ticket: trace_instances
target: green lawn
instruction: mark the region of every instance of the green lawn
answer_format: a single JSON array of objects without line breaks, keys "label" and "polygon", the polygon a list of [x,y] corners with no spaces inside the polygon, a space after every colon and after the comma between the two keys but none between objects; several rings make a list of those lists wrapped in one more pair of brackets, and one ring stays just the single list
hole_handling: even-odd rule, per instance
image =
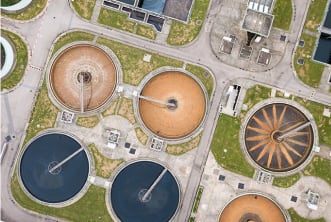
[{"label": "green lawn", "polygon": [[273,11],[274,19],[273,23],[273,27],[279,28],[285,30],[289,30],[291,24],[292,16],[292,0],[276,0],[275,5]]},{"label": "green lawn", "polygon": [[185,153],[197,147],[198,147],[199,144],[201,139],[202,133],[200,133],[200,134],[188,141],[183,143],[177,144],[168,144],[166,148],[166,152],[173,155],[180,155]]},{"label": "green lawn", "polygon": [[59,49],[68,44],[77,41],[93,41],[94,37],[95,37],[93,34],[80,31],[72,31],[74,32],[69,32],[63,35],[58,39],[54,45],[54,47],[52,52],[53,56]]},{"label": "green lawn", "polygon": [[76,125],[87,128],[92,128],[96,126],[100,121],[97,115],[92,115],[94,116],[81,116],[77,117],[76,121]]},{"label": "green lawn", "polygon": [[[211,149],[214,156],[219,165],[228,170],[245,176],[252,178],[254,174],[254,169],[246,160],[241,150],[239,141],[239,137],[241,122],[245,116],[246,112],[242,111],[240,116],[236,118],[231,117],[226,115],[222,115],[219,119],[213,138]],[[243,103],[247,105],[249,110],[257,103],[265,99],[269,98],[271,93],[271,89],[260,85],[256,85],[246,90],[246,94]],[[224,149],[228,150],[225,153]]]},{"label": "green lawn", "polygon": [[193,211],[192,209],[193,213],[196,213],[198,209],[200,201],[203,191],[203,187],[200,186],[198,189],[198,191],[195,198],[193,209]]},{"label": "green lawn", "polygon": [[295,97],[294,100],[302,105],[308,109],[309,111],[313,116],[317,126],[318,127],[319,143],[324,144],[328,146],[331,146],[331,138],[330,134],[331,130],[331,118],[326,117],[322,115],[323,113],[324,108],[326,108],[331,109],[331,106],[326,106],[322,104],[308,100],[300,98],[301,97]]},{"label": "green lawn", "polygon": [[69,206],[60,208],[50,207],[43,205],[37,203],[29,198],[23,191],[19,184],[18,179],[16,173],[11,182],[11,190],[14,198],[20,206],[26,209],[42,214],[56,217],[64,219],[70,221],[94,221],[111,222],[113,221],[107,210],[106,206],[105,199],[106,190],[102,188],[91,185],[88,190],[86,194],[80,199],[74,203]]},{"label": "green lawn", "polygon": [[96,2],[96,0],[76,0],[72,1],[70,0],[71,3],[76,12],[83,18],[90,20],[92,16],[94,7]]},{"label": "green lawn", "polygon": [[316,1],[311,1],[308,13],[306,19],[305,23],[304,28],[309,30],[312,31],[317,32],[317,30],[322,21],[327,4],[327,1],[329,0],[314,0]]},{"label": "green lawn", "polygon": [[[158,53],[154,53],[127,45],[105,38],[100,37],[97,39],[97,43],[104,45],[111,49],[115,53],[121,64],[122,69],[123,73],[123,80],[125,83],[137,86],[145,76],[154,70],[163,66],[178,67],[178,68],[183,67],[183,62],[178,60],[160,55]],[[206,89],[209,96],[210,97],[214,87],[214,82],[213,78],[210,73],[202,67],[191,64],[186,64],[186,70],[197,76],[204,85]],[[152,56],[150,63],[143,61],[144,54],[151,54]],[[208,72],[208,77],[203,75]],[[129,54],[126,52],[130,52]]]},{"label": "green lawn", "polygon": [[112,172],[122,163],[125,161],[121,159],[110,159],[106,157],[101,153],[100,153],[95,145],[96,144],[89,144],[88,146],[92,153],[94,161],[94,163],[96,171],[96,175],[104,178],[108,178],[110,177]]},{"label": "green lawn", "polygon": [[145,25],[144,25],[137,23],[137,29],[136,34],[149,39],[155,40],[157,36],[157,34],[153,27]]},{"label": "green lawn", "polygon": [[234,118],[226,115],[222,115],[219,119],[217,125],[213,138],[211,145],[211,150],[218,164],[225,169],[233,172],[247,177],[252,178],[254,174],[254,169],[246,160],[244,156],[240,147],[239,140],[240,127],[241,123],[240,118]]},{"label": "green lawn", "polygon": [[[26,132],[26,136],[24,141],[24,145],[26,143],[35,136],[41,131],[50,128],[54,127],[57,115],[59,111],[57,107],[52,103],[48,96],[47,85],[46,87],[46,82],[44,79],[42,86],[39,90],[38,96],[35,104],[29,121],[29,125]],[[54,54],[58,49],[67,44],[71,42],[81,40],[92,41],[94,35],[88,33],[80,32],[70,32],[59,39],[56,43],[52,53]]]},{"label": "green lawn", "polygon": [[[304,47],[297,47],[296,50],[293,63],[294,65],[295,70],[299,79],[304,83],[309,86],[316,88],[319,86],[323,71],[325,66],[319,63],[315,62],[311,59],[316,40],[316,37],[311,36],[306,34],[302,34],[301,39],[305,41],[305,43]],[[304,63],[303,65],[299,65],[296,61],[300,58],[304,58]]]},{"label": "green lawn", "polygon": [[210,0],[195,0],[193,5],[192,10],[191,16],[188,22],[188,24],[181,22],[173,20],[172,23],[170,31],[167,39],[167,43],[170,45],[184,45],[188,43],[193,41],[198,35],[203,25]]},{"label": "green lawn", "polygon": [[101,10],[98,18],[98,22],[101,24],[112,27],[117,29],[135,34],[149,39],[154,40],[156,39],[157,33],[152,26],[144,25],[129,19],[128,14],[120,12],[105,8],[101,8]]},{"label": "green lawn", "polygon": [[[120,61],[123,73],[123,82],[129,84],[137,86],[145,76],[155,69],[165,66],[179,67],[183,67],[183,62],[167,57],[161,55],[127,45],[111,40],[105,38],[99,37],[97,40],[98,43],[106,46],[112,50],[116,55]],[[143,61],[144,54],[151,54],[152,56],[150,63]]]},{"label": "green lawn", "polygon": [[34,18],[41,13],[46,6],[47,4],[47,0],[34,0],[30,6],[26,9],[19,13],[15,14],[3,13],[4,12],[0,13],[5,16],[9,17],[13,19],[20,20],[29,20]]},{"label": "green lawn", "polygon": [[292,222],[325,222],[327,221],[323,218],[321,218],[313,220],[306,219],[298,215],[294,209],[293,208],[289,208],[291,209],[288,209],[289,214],[291,218]]},{"label": "green lawn", "polygon": [[135,130],[136,136],[140,143],[145,146],[147,143],[149,139],[149,136],[139,127],[137,127],[133,130]]},{"label": "green lawn", "polygon": [[124,13],[122,13],[112,10],[104,8],[101,8],[101,10],[98,18],[98,22],[101,24],[103,24],[109,26],[125,31],[133,33],[136,25],[136,23],[128,20],[128,15]]},{"label": "green lawn", "polygon": [[36,101],[30,118],[28,127],[26,133],[24,144],[28,142],[29,141],[41,131],[50,128],[54,127],[57,115],[59,111],[57,107],[53,105],[48,96],[48,93],[46,85],[46,81],[44,79],[42,86],[39,91],[38,96]]},{"label": "green lawn", "polygon": [[243,104],[246,104],[248,108],[248,110],[253,107],[257,103],[269,98],[270,98],[271,94],[271,90],[270,88],[259,85],[256,85],[252,87],[248,89],[247,88],[246,94],[244,99]]},{"label": "green lawn", "polygon": [[210,99],[213,91],[214,85],[214,81],[212,75],[205,69],[199,66],[198,66],[191,64],[187,64],[186,66],[186,70],[190,72],[196,76],[198,77],[205,87],[209,97]]},{"label": "green lawn", "polygon": [[6,89],[10,89],[17,85],[21,80],[23,77],[28,61],[28,50],[26,45],[22,39],[17,35],[14,33],[1,29],[2,34],[8,37],[14,45],[15,46],[16,54],[16,62],[15,66],[11,72],[7,75],[5,79],[1,81],[1,90]]},{"label": "green lawn", "polygon": [[300,179],[300,174],[298,173],[295,174],[290,176],[284,177],[280,177],[274,178],[273,183],[274,186],[285,188],[291,187],[293,185]]},{"label": "green lawn", "polygon": [[322,158],[318,156],[315,156],[308,166],[303,170],[304,175],[309,176],[316,176],[321,178],[327,182],[331,185],[331,161],[327,159]]}]

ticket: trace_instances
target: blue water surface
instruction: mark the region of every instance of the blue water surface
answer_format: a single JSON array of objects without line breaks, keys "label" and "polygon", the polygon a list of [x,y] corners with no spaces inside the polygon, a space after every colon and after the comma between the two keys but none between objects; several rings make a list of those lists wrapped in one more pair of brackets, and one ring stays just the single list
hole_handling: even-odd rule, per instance
[{"label": "blue water surface", "polygon": [[142,1],[141,8],[160,14],[162,13],[165,6],[166,0],[140,0]]},{"label": "blue water surface", "polygon": [[65,201],[71,198],[79,192],[83,187],[88,177],[89,167],[88,159],[85,151],[82,151],[75,156],[63,165],[61,166],[61,170],[56,174],[51,174],[48,170],[49,164],[54,161],[60,162],[80,148],[81,146],[77,141],[67,135],[55,133],[56,134],[47,134],[38,138],[30,144],[24,152],[20,165],[20,173],[24,186],[31,195],[44,202],[53,203],[57,203]]},{"label": "blue water surface", "polygon": [[331,64],[331,35],[329,35],[322,33],[318,41],[318,45],[316,49],[316,51],[314,57],[315,60],[328,64]]},{"label": "blue water surface", "polygon": [[127,4],[134,5],[135,1],[136,0],[117,0],[119,1]]},{"label": "blue water surface", "polygon": [[179,201],[179,188],[175,179],[168,170],[151,193],[151,198],[149,202],[142,202],[139,198],[139,192],[144,189],[148,189],[163,171],[164,167],[154,162],[146,161],[140,161],[131,164],[124,168],[116,177],[111,189],[111,201],[112,207],[119,219],[123,222],[164,222],[169,221],[176,211]]}]

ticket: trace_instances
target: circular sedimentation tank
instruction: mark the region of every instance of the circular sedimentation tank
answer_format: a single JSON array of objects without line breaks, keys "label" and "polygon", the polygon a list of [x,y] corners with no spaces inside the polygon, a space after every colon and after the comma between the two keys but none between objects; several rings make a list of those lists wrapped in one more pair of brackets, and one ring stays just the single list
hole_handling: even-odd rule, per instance
[{"label": "circular sedimentation tank", "polygon": [[167,104],[163,104],[140,98],[139,101],[139,114],[142,121],[147,128],[154,134],[160,137],[168,139],[178,139],[183,138],[193,133],[201,124],[204,118],[206,111],[206,107],[207,101],[204,90],[202,85],[190,75],[179,71],[166,71],[158,74],[149,79],[143,87],[140,94],[142,96],[158,100]]},{"label": "circular sedimentation tank", "polygon": [[258,194],[244,194],[230,201],[225,207],[222,211],[219,218],[219,222],[228,222],[232,221],[239,222],[275,222],[273,221],[282,222],[286,222],[286,219],[282,210],[278,205],[278,204],[269,198],[265,196]]},{"label": "circular sedimentation tank", "polygon": [[245,147],[251,159],[259,166],[269,171],[278,172],[284,172],[292,170],[300,166],[307,158],[311,152],[313,144],[313,131],[310,120],[306,117],[304,113],[297,108],[289,104],[281,103],[270,103],[272,104],[265,105],[253,113],[249,119],[245,128],[244,138],[245,142]]},{"label": "circular sedimentation tank", "polygon": [[152,222],[156,221],[161,222],[166,222],[171,220],[176,213],[179,205],[180,197],[180,190],[179,185],[176,179],[173,175],[167,168],[160,164],[152,161],[146,161],[144,160],[131,163],[123,168],[116,176],[112,185],[111,190],[110,197],[112,209],[119,220],[123,222]]},{"label": "circular sedimentation tank", "polygon": [[83,112],[96,110],[108,102],[112,96],[117,82],[117,78],[118,71],[112,57],[103,49],[97,46],[89,44],[75,44],[65,49],[58,54],[52,63],[49,74],[49,81],[51,90],[58,103],[70,110],[76,112],[82,112],[82,101],[83,103]]},{"label": "circular sedimentation tank", "polygon": [[42,203],[55,204],[66,202],[76,196],[83,188],[86,184],[89,173],[89,160],[83,145],[75,138],[64,133],[52,133],[48,132],[41,135],[32,140],[26,147],[21,157],[19,168],[19,172],[22,184],[27,192],[34,198]]}]

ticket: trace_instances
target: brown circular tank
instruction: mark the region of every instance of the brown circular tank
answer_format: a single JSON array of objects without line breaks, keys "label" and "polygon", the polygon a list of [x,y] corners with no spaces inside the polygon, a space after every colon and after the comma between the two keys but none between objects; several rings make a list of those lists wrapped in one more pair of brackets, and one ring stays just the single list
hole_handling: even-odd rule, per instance
[{"label": "brown circular tank", "polygon": [[231,201],[223,210],[219,218],[219,222],[276,222],[274,221],[281,222],[286,222],[285,216],[280,208],[270,199],[261,195],[255,194],[245,194],[247,195],[240,196]]},{"label": "brown circular tank", "polygon": [[139,112],[142,120],[147,128],[155,134],[161,137],[169,139],[177,139],[182,138],[192,133],[201,123],[204,117],[206,109],[206,101],[204,92],[199,83],[189,75],[178,71],[166,71],[151,78],[144,86],[141,93],[142,96],[158,100],[163,102],[167,102],[169,104],[163,104],[140,98],[139,103]]},{"label": "brown circular tank", "polygon": [[312,128],[308,119],[300,110],[289,104],[278,103],[274,103],[265,106],[256,111],[250,118],[245,129],[245,144],[249,155],[257,164],[265,169],[276,172],[280,172],[292,170],[304,162],[312,150],[313,140],[313,133]]},{"label": "brown circular tank", "polygon": [[117,72],[116,67],[111,57],[102,49],[96,46],[87,44],[79,44],[67,48],[58,55],[51,66],[49,78],[51,89],[58,102],[67,108],[74,111],[81,111],[81,104],[83,100],[83,111],[89,111],[97,109],[107,102],[111,97],[116,86],[117,76]]}]

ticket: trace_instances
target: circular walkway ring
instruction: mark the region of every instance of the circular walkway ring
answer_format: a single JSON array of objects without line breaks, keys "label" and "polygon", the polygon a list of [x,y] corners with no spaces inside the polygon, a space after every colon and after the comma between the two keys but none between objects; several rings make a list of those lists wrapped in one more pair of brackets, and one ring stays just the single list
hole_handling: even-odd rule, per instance
[{"label": "circular walkway ring", "polygon": [[3,46],[5,54],[5,61],[2,68],[1,67],[0,79],[3,80],[12,70],[14,66],[15,68],[16,58],[15,60],[16,54],[15,49],[9,38],[6,37],[1,35],[0,40],[2,46]]},{"label": "circular walkway ring", "polygon": [[19,2],[13,5],[9,6],[0,6],[1,10],[2,10],[7,13],[14,14],[19,13],[19,12],[24,10],[25,9],[30,6],[30,4],[34,1],[32,0],[20,0]]}]

